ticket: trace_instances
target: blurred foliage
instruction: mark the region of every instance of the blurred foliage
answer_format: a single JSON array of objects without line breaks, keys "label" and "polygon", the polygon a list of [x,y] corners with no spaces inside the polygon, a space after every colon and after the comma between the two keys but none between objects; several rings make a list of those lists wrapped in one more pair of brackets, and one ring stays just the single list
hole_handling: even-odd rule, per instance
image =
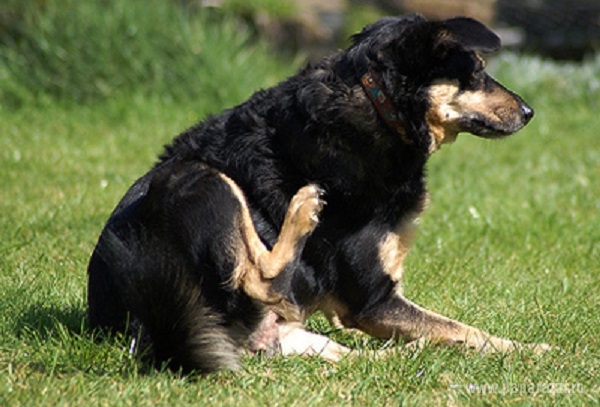
[{"label": "blurred foliage", "polygon": [[[78,103],[115,97],[124,92],[139,90],[149,93],[159,93],[171,98],[193,97],[208,93],[213,98],[229,98],[227,84],[239,65],[259,66],[272,64],[275,59],[264,44],[257,42],[252,30],[242,19],[236,18],[227,9],[194,7],[193,3],[158,0],[102,0],[90,1],[68,0],[11,0],[0,7],[2,20],[0,35],[0,101],[4,107],[17,108],[26,103],[58,100]],[[230,7],[235,8],[236,1],[230,1]]]},{"label": "blurred foliage", "polygon": [[[254,0],[250,1],[246,0],[218,0],[212,2],[225,10],[238,15],[254,15],[258,13],[264,13],[272,17],[284,18],[293,16],[297,11],[295,3],[289,0]],[[204,4],[210,4],[211,2],[209,1]]]}]

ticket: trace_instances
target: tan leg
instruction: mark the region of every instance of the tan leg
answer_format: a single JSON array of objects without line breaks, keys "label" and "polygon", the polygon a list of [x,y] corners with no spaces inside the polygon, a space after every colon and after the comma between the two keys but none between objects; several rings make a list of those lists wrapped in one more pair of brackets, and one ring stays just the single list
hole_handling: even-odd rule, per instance
[{"label": "tan leg", "polygon": [[413,303],[396,293],[393,298],[389,299],[379,307],[358,317],[353,321],[357,328],[373,336],[381,338],[401,338],[408,342],[410,346],[417,347],[429,342],[433,344],[461,344],[467,347],[483,352],[508,352],[527,348],[539,353],[552,349],[548,344],[524,344],[491,335],[478,329],[427,310]]},{"label": "tan leg", "polygon": [[295,194],[290,203],[277,241],[270,252],[265,246],[259,237],[253,224],[245,198],[239,187],[230,179],[223,175],[241,204],[240,219],[240,236],[241,244],[233,244],[236,248],[238,263],[232,277],[232,284],[234,288],[240,288],[253,298],[269,304],[277,303],[282,299],[280,295],[271,291],[271,280],[279,275],[286,266],[300,257],[306,237],[315,229],[318,223],[318,216],[324,204],[320,197],[323,192],[315,185],[309,185],[302,188]]},{"label": "tan leg", "polygon": [[293,261],[296,256],[300,256],[301,241],[315,229],[319,220],[318,216],[325,202],[320,199],[322,192],[316,185],[309,185],[300,189],[293,197],[288,208],[277,242],[270,252],[261,243],[257,243],[258,236],[247,236],[248,242],[253,245],[253,256],[264,278],[271,279],[277,276],[286,265]]}]

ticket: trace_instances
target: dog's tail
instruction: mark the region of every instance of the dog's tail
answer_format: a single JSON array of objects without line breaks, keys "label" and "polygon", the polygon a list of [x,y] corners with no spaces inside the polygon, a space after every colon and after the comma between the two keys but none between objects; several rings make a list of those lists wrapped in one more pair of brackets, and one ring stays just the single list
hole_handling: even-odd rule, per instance
[{"label": "dog's tail", "polygon": [[[131,313],[130,318],[141,323],[143,332],[149,337],[152,357],[159,368],[166,364],[170,369],[187,373],[194,371],[206,373],[238,367],[239,359],[238,346],[223,324],[222,317],[215,311],[206,305],[200,287],[200,281],[195,281],[192,274],[186,271],[185,264],[177,264],[178,255],[169,256],[169,250],[158,242],[148,242],[149,237],[131,237],[137,233],[129,234],[126,242],[121,239],[112,231],[106,228],[96,250],[98,255],[105,261],[125,303]],[[158,249],[150,252],[148,248]]]}]

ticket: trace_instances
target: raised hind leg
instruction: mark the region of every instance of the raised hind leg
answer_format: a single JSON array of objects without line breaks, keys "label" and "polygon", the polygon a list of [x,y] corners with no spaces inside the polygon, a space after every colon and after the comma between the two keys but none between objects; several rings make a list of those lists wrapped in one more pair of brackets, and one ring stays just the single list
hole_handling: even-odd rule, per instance
[{"label": "raised hind leg", "polygon": [[224,179],[228,182],[241,205],[240,215],[238,221],[242,244],[237,246],[238,254],[238,263],[232,277],[232,283],[235,288],[240,288],[251,297],[268,304],[278,303],[282,298],[282,294],[271,291],[272,280],[280,274],[284,268],[300,257],[307,237],[316,227],[318,223],[318,217],[324,203],[321,199],[321,190],[315,185],[309,185],[302,188],[295,194],[290,203],[276,243],[269,251],[259,237],[253,224],[245,198],[239,187],[231,180],[223,175]]}]

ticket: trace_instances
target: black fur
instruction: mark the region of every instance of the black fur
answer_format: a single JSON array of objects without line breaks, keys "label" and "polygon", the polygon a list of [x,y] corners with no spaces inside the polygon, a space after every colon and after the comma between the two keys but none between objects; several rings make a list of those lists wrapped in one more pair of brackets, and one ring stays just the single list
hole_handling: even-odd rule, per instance
[{"label": "black fur", "polygon": [[[384,234],[394,229],[404,217],[422,210],[425,188],[425,166],[432,140],[425,116],[430,107],[425,90],[436,78],[459,79],[473,72],[472,57],[461,62],[460,56],[474,51],[489,52],[499,47],[498,38],[479,23],[465,18],[433,23],[419,16],[383,19],[353,37],[353,44],[345,51],[336,52],[272,88],[256,92],[249,100],[201,123],[178,136],[161,156],[158,164],[132,186],[110,218],[89,264],[89,312],[92,326],[124,330],[129,317],[139,319],[152,340],[156,357],[176,369],[210,371],[237,365],[237,348],[242,346],[263,314],[263,306],[227,284],[231,276],[233,260],[224,248],[231,228],[231,219],[238,208],[216,173],[220,171],[236,182],[246,196],[257,232],[268,247],[274,244],[292,195],[300,188],[312,182],[324,189],[326,203],[319,225],[307,241],[302,258],[285,293],[289,301],[311,312],[326,295],[333,295],[357,316],[367,314],[394,290],[395,284],[379,265],[376,247]],[[407,144],[389,130],[361,88],[359,78],[368,68],[377,72],[391,97],[412,144]]]}]

